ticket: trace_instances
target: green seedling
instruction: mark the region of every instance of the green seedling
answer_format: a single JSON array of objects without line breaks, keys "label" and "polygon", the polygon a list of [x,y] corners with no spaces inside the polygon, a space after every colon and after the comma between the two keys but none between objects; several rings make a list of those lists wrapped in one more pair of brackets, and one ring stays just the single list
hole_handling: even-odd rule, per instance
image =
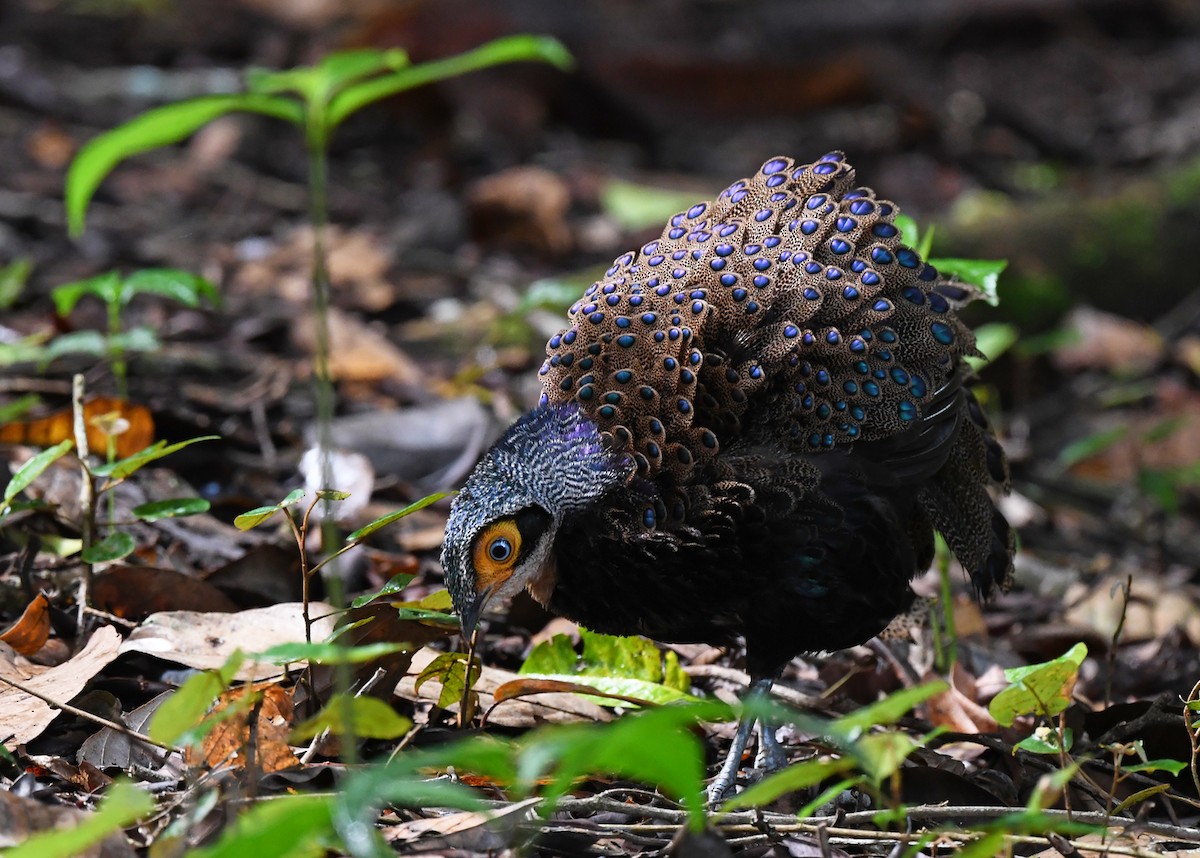
[{"label": "green seedling", "polygon": [[105,357],[110,361],[120,397],[127,398],[127,352],[158,350],[160,344],[153,330],[144,326],[127,330],[123,326],[122,316],[129,303],[138,295],[155,295],[168,298],[192,308],[198,307],[202,299],[216,305],[219,299],[216,288],[204,278],[179,269],[144,269],[125,276],[113,271],[84,280],[55,287],[51,294],[59,316],[66,318],[82,298],[91,297],[101,300],[106,307],[107,329],[103,334],[93,331],[80,331],[58,336],[45,347],[44,357],[47,361],[66,353],[86,353]]},{"label": "green seedling", "polygon": [[313,230],[312,301],[316,324],[315,372],[318,436],[324,485],[332,482],[330,425],[334,411],[334,395],[329,370],[329,275],[326,251],[328,163],[327,152],[333,132],[352,114],[375,102],[407,90],[499,64],[533,60],[567,68],[571,63],[570,55],[557,39],[520,34],[499,39],[457,56],[411,66],[405,51],[365,49],[332,53],[315,65],[280,71],[253,70],[246,75],[246,92],[199,97],[150,110],[86,143],[70,165],[64,190],[70,231],[77,236],[83,229],[88,207],[100,183],[123,159],[182,141],[213,120],[234,112],[247,112],[284,120],[301,130],[308,155],[309,216]]}]

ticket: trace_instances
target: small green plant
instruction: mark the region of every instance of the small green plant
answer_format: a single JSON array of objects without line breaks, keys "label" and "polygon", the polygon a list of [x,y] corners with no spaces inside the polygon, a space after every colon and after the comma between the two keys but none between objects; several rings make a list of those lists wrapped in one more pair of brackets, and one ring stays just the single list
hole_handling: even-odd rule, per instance
[{"label": "small green plant", "polygon": [[660,704],[688,699],[689,679],[682,669],[676,654],[669,650],[664,654],[649,640],[636,636],[623,637],[600,634],[581,628],[580,632],[583,642],[583,656],[577,655],[570,637],[560,634],[536,646],[520,668],[519,674],[532,679],[571,684],[578,683],[614,697],[610,698],[597,697],[596,702],[606,705],[623,705],[623,700],[636,699]]},{"label": "small green plant", "polygon": [[74,235],[82,232],[88,207],[99,184],[120,162],[135,155],[181,141],[215,119],[234,112],[254,113],[287,121],[301,129],[308,154],[309,217],[313,228],[312,302],[316,325],[315,370],[318,440],[324,485],[332,482],[330,425],[334,411],[334,394],[329,369],[329,274],[326,254],[328,146],[335,129],[352,114],[373,103],[406,90],[500,64],[522,61],[541,61],[566,69],[571,63],[570,54],[556,39],[526,35],[501,38],[460,55],[413,66],[404,51],[366,49],[332,53],[315,65],[282,71],[252,70],[246,77],[247,92],[207,96],[153,109],[89,141],[70,164],[64,192],[70,230]]},{"label": "small green plant", "polygon": [[[220,436],[203,436],[172,444],[161,441],[129,457],[93,467],[84,463],[86,479],[100,482],[93,493],[93,505],[83,513],[91,520],[91,533],[95,533],[96,500],[108,494],[139,469],[157,460],[197,442],[216,439]],[[32,457],[16,472],[6,488],[0,506],[0,529],[14,512],[35,507],[34,503],[18,501],[18,495],[56,461],[74,449],[75,441],[66,439]],[[133,552],[137,544],[128,532],[118,529],[120,522],[107,522],[109,533],[97,542],[85,537],[81,557],[84,563],[89,564],[118,560]],[[130,511],[136,520],[150,522],[165,518],[196,514],[209,510],[209,501],[195,497],[184,497],[150,502],[136,506]],[[88,534],[89,528],[86,521],[82,530]]]},{"label": "small green plant", "polygon": [[179,269],[143,269],[124,276],[113,270],[81,281],[61,285],[51,290],[58,316],[67,317],[81,299],[93,296],[105,304],[107,319],[107,332],[85,331],[72,332],[55,338],[46,348],[45,358],[49,360],[63,354],[81,352],[105,357],[110,361],[120,398],[127,398],[127,351],[149,352],[161,347],[153,330],[147,326],[125,330],[122,318],[125,309],[137,295],[155,295],[168,298],[194,309],[205,299],[214,305],[220,300],[216,288],[204,278]]},{"label": "small green plant", "polygon": [[[319,490],[299,515],[293,508],[305,497],[304,489],[295,489],[277,504],[259,507],[238,515],[233,522],[241,531],[255,528],[278,514],[283,517],[296,543],[301,564],[303,609],[306,632],[306,643],[312,644],[309,588],[311,580],[321,569],[383,527],[426,507],[448,496],[448,492],[434,493],[394,512],[378,518],[350,534],[341,547],[314,564],[310,563],[306,546],[312,515],[318,503],[342,501],[349,497],[348,493],[330,489]],[[454,616],[427,608],[419,619],[433,619],[433,615],[452,625],[458,626]],[[396,592],[408,583],[413,576],[397,576],[384,589],[384,593]],[[356,600],[356,605],[364,604],[381,594],[374,594],[362,600]]]}]

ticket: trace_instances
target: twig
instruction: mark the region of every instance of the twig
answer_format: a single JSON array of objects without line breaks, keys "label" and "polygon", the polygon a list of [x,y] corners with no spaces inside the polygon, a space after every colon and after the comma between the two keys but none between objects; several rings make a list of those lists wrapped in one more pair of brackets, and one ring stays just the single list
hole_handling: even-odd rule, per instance
[{"label": "twig", "polygon": [[171,753],[182,753],[182,749],[153,739],[132,729],[125,725],[109,720],[66,703],[59,702],[32,689],[22,684],[0,676],[0,681],[22,692],[38,699],[50,706],[96,724],[113,730],[129,738],[134,739],[159,748]]},{"label": "twig", "polygon": [[1126,621],[1127,611],[1131,597],[1132,579],[1132,574],[1128,574],[1122,588],[1122,601],[1121,610],[1116,628],[1114,630],[1106,660],[1106,673],[1104,695],[1104,704],[1107,709],[1111,704],[1112,679],[1115,671],[1117,647]]},{"label": "twig", "polygon": [[[95,484],[87,463],[89,451],[84,413],[85,380],[83,374],[74,374],[72,385],[73,428],[77,455],[81,468],[80,507],[82,512],[81,541],[85,551],[92,546],[95,528]],[[93,571],[93,564],[84,562],[77,603],[77,628],[81,636],[85,630],[86,608],[90,600]]]}]

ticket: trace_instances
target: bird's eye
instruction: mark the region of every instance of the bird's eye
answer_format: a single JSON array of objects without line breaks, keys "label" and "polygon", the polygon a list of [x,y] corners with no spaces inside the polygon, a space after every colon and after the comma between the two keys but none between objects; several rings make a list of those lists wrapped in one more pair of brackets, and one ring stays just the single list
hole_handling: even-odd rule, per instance
[{"label": "bird's eye", "polygon": [[504,518],[489,524],[478,534],[473,547],[473,562],[478,576],[487,577],[491,575],[506,575],[511,573],[511,568],[521,550],[522,542],[521,532],[513,518]]},{"label": "bird's eye", "polygon": [[488,547],[488,555],[494,562],[501,563],[505,563],[512,557],[513,551],[511,543],[506,539],[502,537],[497,537],[491,541]]}]

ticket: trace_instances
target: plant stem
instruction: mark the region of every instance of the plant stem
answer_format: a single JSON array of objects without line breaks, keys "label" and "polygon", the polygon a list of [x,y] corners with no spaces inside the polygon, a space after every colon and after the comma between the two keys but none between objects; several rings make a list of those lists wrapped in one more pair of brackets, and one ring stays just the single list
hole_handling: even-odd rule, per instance
[{"label": "plant stem", "polygon": [[[73,376],[72,393],[73,428],[77,455],[81,466],[80,505],[82,511],[81,530],[81,540],[84,551],[90,547],[94,541],[96,520],[95,497],[95,482],[87,462],[89,451],[83,408],[85,392],[85,379],[81,373]],[[78,599],[78,627],[82,635],[92,588],[93,566],[84,562]]]},{"label": "plant stem", "polygon": [[127,366],[123,348],[119,344],[121,305],[119,299],[107,301],[108,341],[107,346],[117,389],[118,397],[123,400],[128,399],[127,375]]}]

